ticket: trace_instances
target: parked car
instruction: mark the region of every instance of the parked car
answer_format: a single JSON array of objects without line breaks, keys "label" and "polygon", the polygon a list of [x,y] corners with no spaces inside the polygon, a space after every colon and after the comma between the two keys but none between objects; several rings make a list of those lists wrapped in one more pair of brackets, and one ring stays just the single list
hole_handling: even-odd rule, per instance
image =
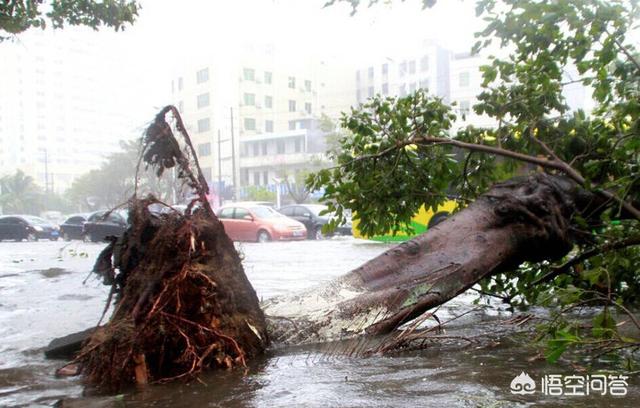
[{"label": "parked car", "polygon": [[249,241],[266,242],[272,240],[302,240],[306,238],[306,229],[303,224],[279,213],[270,207],[258,205],[254,205],[250,203],[236,203],[221,207],[218,211],[217,216],[223,224],[227,234],[233,241]]},{"label": "parked car", "polygon": [[113,211],[109,213],[108,211],[99,211],[91,214],[83,225],[82,237],[84,241],[88,242],[89,241],[94,242],[105,241],[109,236],[121,237],[128,226],[127,215],[126,211]]},{"label": "parked car", "polygon": [[[282,207],[279,211],[284,215],[294,219],[304,224],[307,230],[307,235],[308,239],[322,239],[324,235],[321,228],[331,220],[331,214],[320,214],[327,210],[327,206],[315,204],[296,204]],[[337,227],[330,235],[352,235],[351,221],[347,222]]]},{"label": "parked car", "polygon": [[27,240],[30,241],[36,241],[39,239],[48,239],[54,241],[58,239],[59,235],[58,227],[39,217],[27,215],[10,215],[0,217],[0,240],[11,239],[17,241]]},{"label": "parked car", "polygon": [[89,214],[74,214],[67,217],[65,221],[60,225],[60,235],[65,241],[69,241],[73,239],[83,239],[83,225],[87,220]]}]

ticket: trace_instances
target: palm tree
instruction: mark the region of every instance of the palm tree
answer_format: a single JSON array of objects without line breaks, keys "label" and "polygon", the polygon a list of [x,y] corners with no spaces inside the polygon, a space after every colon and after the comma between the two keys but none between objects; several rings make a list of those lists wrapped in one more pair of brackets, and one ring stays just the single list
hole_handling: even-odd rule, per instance
[{"label": "palm tree", "polygon": [[33,178],[27,175],[21,170],[17,170],[15,174],[3,176],[0,180],[0,205],[4,213],[15,213],[38,214],[42,209],[42,194],[39,187],[35,184]]}]

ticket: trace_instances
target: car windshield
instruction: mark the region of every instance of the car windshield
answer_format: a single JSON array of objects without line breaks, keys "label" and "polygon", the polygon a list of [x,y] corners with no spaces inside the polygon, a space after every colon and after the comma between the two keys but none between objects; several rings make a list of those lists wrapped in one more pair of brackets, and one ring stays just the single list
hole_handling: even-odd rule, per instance
[{"label": "car windshield", "polygon": [[264,219],[265,218],[272,218],[283,217],[283,215],[277,212],[271,208],[270,207],[260,206],[254,206],[256,207],[251,207],[250,209],[254,215],[258,218]]},{"label": "car windshield", "polygon": [[50,223],[49,222],[39,217],[31,216],[25,216],[23,218],[33,224],[38,225],[47,225]]},{"label": "car windshield", "polygon": [[[320,205],[309,205],[305,206],[315,215],[318,216],[322,215],[320,213],[328,208],[326,207],[328,206]],[[323,216],[328,216],[328,214],[323,214]]]}]

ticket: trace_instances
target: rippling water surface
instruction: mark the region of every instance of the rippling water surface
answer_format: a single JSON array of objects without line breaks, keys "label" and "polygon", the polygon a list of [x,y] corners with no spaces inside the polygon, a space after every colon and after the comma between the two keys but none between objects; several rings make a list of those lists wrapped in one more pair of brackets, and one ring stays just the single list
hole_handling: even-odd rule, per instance
[{"label": "rippling water surface", "polygon": [[[552,397],[539,394],[519,396],[509,393],[510,380],[524,371],[538,382],[546,374],[585,374],[569,364],[548,365],[543,359],[535,358],[538,350],[523,346],[514,327],[503,322],[513,316],[507,312],[496,309],[474,311],[453,322],[446,333],[453,338],[447,344],[392,356],[350,357],[351,351],[365,349],[369,344],[357,342],[298,347],[272,350],[258,361],[253,361],[247,371],[213,372],[204,375],[201,382],[155,386],[114,396],[85,396],[77,378],[56,379],[52,373],[62,362],[44,359],[42,351],[51,339],[95,325],[102,312],[108,291],[99,281],[91,277],[83,285],[97,253],[103,248],[101,244],[49,242],[22,243],[0,242],[0,401],[0,406],[50,406],[64,398],[64,406],[95,407],[407,407],[419,406],[432,407],[594,406],[637,407],[640,393],[636,377],[629,378],[628,395],[624,397],[598,396]],[[238,248],[244,256],[244,267],[260,298],[295,292],[329,280],[354,268],[388,248],[382,244],[343,238],[333,240],[259,244],[239,244]],[[437,313],[443,320],[468,312],[473,308],[471,295],[463,295]],[[457,336],[481,339],[475,343],[459,340]]]}]

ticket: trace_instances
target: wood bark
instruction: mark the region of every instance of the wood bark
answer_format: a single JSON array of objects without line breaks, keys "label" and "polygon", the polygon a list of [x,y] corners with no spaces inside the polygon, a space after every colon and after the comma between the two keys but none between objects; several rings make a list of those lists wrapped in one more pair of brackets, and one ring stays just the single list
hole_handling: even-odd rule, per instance
[{"label": "wood bark", "polygon": [[568,178],[540,173],[526,178],[517,178],[495,186],[468,207],[419,236],[387,251],[344,276],[322,287],[313,289],[299,295],[270,299],[262,305],[268,320],[271,339],[277,343],[297,343],[330,341],[365,334],[380,334],[387,333],[465,291],[482,279],[496,273],[512,270],[525,261],[533,262],[559,259],[570,251],[578,237],[572,233],[571,218],[578,212],[586,213],[596,205],[593,197]]}]

